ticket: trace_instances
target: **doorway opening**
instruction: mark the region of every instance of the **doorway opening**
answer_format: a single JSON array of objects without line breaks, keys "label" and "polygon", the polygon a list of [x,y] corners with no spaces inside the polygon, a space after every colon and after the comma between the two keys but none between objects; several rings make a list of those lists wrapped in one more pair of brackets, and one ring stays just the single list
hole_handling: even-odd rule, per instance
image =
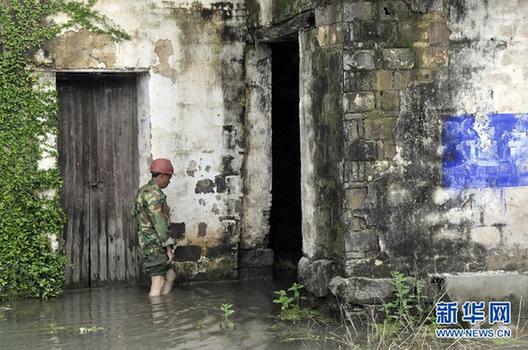
[{"label": "doorway opening", "polygon": [[71,263],[65,274],[67,287],[91,287],[112,284],[125,284],[136,281],[139,275],[137,244],[137,239],[130,211],[138,184],[138,136],[137,73],[57,73],[57,85],[59,108],[59,166],[64,183],[62,188],[61,199],[67,220],[64,231],[65,249]]},{"label": "doorway opening", "polygon": [[295,275],[297,264],[302,255],[302,235],[301,224],[302,220],[301,201],[301,170],[300,147],[299,112],[299,49],[298,40],[271,44],[272,56],[272,202],[270,222],[270,247],[274,252],[274,276]]}]

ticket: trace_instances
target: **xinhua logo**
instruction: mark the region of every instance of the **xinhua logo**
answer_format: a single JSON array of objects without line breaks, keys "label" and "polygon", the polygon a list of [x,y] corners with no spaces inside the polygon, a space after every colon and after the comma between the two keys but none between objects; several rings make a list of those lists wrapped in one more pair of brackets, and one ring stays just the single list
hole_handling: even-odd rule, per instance
[{"label": "xinhua logo", "polygon": [[[491,325],[499,323],[503,325],[507,325],[511,323],[511,303],[504,301],[493,301],[488,303],[487,308],[485,301],[466,301],[460,308],[458,302],[438,302],[436,305],[436,325],[456,325],[458,321],[458,317],[459,308],[462,314],[461,320],[467,322],[472,325],[486,321]],[[511,338],[511,330],[507,328],[493,329],[470,329],[448,328],[435,329],[437,338]]]}]

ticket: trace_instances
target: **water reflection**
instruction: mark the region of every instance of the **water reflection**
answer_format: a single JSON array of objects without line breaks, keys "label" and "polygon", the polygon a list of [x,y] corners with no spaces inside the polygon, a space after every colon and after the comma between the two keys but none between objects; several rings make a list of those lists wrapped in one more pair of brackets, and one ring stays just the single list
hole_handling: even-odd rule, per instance
[{"label": "water reflection", "polygon": [[[290,349],[303,348],[299,345],[279,344],[270,328],[274,322],[273,313],[278,307],[272,303],[273,290],[285,287],[271,282],[254,284],[234,283],[200,284],[192,286],[177,286],[169,296],[149,298],[146,291],[138,288],[115,289],[99,288],[69,291],[62,297],[51,301],[27,300],[14,301],[0,305],[0,348],[5,349],[216,349]],[[217,308],[223,303],[233,304],[235,328],[228,336],[220,329],[221,313]]]}]

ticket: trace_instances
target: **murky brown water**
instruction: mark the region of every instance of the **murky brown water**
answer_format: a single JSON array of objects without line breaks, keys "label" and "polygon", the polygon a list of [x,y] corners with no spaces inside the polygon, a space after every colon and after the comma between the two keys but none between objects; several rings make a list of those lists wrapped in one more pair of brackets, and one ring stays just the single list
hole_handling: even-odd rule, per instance
[{"label": "murky brown water", "polygon": [[[109,289],[103,288],[69,291],[62,297],[51,301],[21,300],[0,304],[0,349],[283,349],[322,348],[321,344],[309,343],[281,344],[271,326],[276,323],[274,317],[279,307],[273,303],[273,290],[288,287],[285,283],[264,282],[251,284],[234,282],[230,283],[211,283],[176,287],[169,296],[150,299],[145,289],[137,288]],[[221,313],[218,309],[221,303],[233,303],[235,329],[227,335],[220,327]],[[80,334],[80,328],[93,326],[102,328],[94,333]]]}]

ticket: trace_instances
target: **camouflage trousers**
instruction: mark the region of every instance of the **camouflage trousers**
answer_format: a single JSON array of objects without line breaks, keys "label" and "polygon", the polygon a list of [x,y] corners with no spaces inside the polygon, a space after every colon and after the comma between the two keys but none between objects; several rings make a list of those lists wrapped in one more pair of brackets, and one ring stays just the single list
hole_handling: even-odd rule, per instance
[{"label": "camouflage trousers", "polygon": [[160,243],[151,241],[147,244],[141,247],[141,251],[143,259],[143,266],[145,273],[151,276],[156,276],[163,275],[169,270],[168,258],[167,254],[166,249],[162,247]]}]

